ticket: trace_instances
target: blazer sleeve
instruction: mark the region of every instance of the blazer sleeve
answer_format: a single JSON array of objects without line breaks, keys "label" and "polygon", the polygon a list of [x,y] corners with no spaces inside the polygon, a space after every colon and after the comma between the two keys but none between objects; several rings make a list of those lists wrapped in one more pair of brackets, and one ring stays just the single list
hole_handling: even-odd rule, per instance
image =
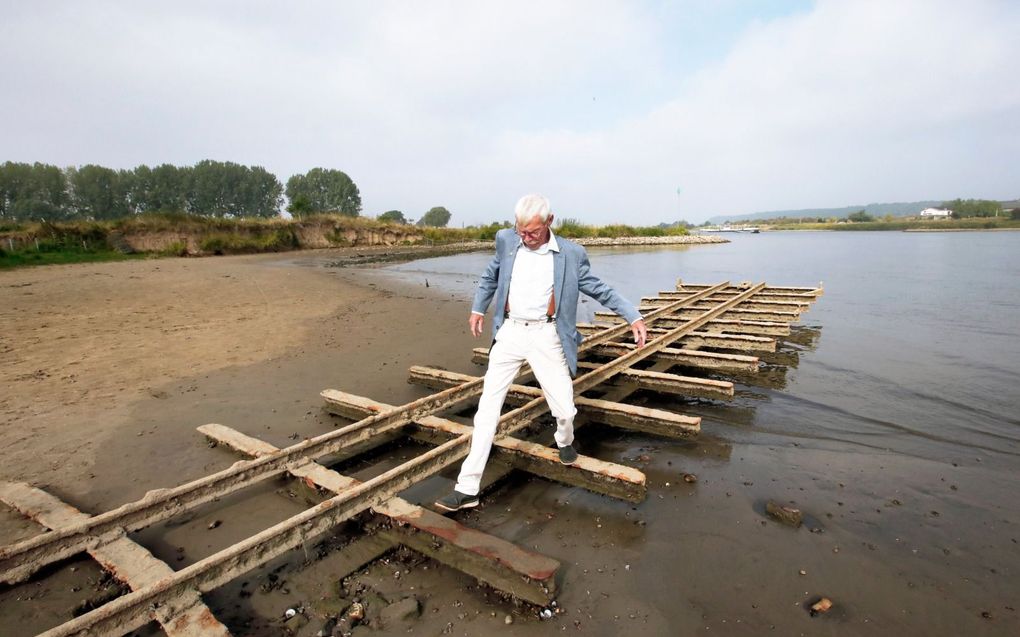
[{"label": "blazer sleeve", "polygon": [[591,273],[589,260],[586,252],[582,247],[581,257],[579,262],[578,283],[580,291],[593,298],[622,317],[629,323],[633,323],[642,317],[636,308],[602,280]]},{"label": "blazer sleeve", "polygon": [[478,287],[472,305],[472,312],[484,315],[497,289],[500,266],[500,239],[497,234],[495,255],[481,276]]}]

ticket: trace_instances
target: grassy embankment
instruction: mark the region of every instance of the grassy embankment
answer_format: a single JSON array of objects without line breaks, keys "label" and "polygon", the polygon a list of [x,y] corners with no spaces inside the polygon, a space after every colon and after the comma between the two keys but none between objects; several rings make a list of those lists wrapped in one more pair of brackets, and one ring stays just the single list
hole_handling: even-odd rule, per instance
[{"label": "grassy embankment", "polygon": [[769,229],[776,230],[823,230],[846,231],[892,231],[915,230],[969,230],[1020,229],[1020,219],[1011,219],[1007,217],[971,217],[973,218],[938,220],[911,220],[895,219],[891,221],[858,222],[848,223],[784,223],[768,224]]},{"label": "grassy embankment", "polygon": [[[504,224],[459,228],[426,228],[378,221],[370,218],[356,218],[333,215],[310,215],[295,219],[224,219],[172,213],[142,215],[113,221],[85,221],[56,223],[0,224],[0,268],[58,263],[87,262],[163,256],[174,256],[279,252],[312,247],[349,247],[355,245],[371,245],[372,237],[386,237],[388,244],[407,245],[426,244],[439,245],[473,241],[491,241]],[[643,228],[624,225],[586,226],[571,220],[565,220],[556,229],[564,237],[605,237],[658,236],[687,234],[684,228]],[[130,238],[160,236],[163,240],[147,243],[150,247],[142,249],[133,247]]]}]

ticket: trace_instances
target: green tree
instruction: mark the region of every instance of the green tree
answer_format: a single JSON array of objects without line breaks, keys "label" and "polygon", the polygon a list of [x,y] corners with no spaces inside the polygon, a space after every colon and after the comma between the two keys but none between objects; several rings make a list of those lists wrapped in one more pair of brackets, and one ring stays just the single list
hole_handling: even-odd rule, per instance
[{"label": "green tree", "polygon": [[362,207],[360,193],[357,187],[348,175],[342,171],[317,167],[302,175],[295,175],[288,179],[286,187],[286,196],[293,202],[303,197],[311,211],[335,213],[354,217],[359,216]]},{"label": "green tree", "polygon": [[848,220],[851,222],[869,222],[874,221],[874,217],[869,214],[863,209],[848,216]]},{"label": "green tree", "polygon": [[432,208],[424,214],[418,223],[419,226],[446,227],[452,215],[445,207],[438,206]]},{"label": "green tree", "polygon": [[402,212],[398,210],[390,210],[383,213],[378,216],[378,221],[390,222],[402,224],[406,224],[407,221]]},{"label": "green tree", "polygon": [[136,166],[128,193],[129,202],[136,213],[157,212],[182,212],[186,210],[188,187],[192,168],[188,167],[178,167],[168,164],[164,164],[151,168],[145,165]]},{"label": "green tree", "polygon": [[112,169],[92,164],[88,164],[77,168],[72,167],[68,169],[67,180],[70,186],[71,207],[76,217],[99,220],[117,219],[130,214],[127,192],[122,181],[122,174]]},{"label": "green tree", "polygon": [[9,162],[0,165],[0,220],[18,221],[23,220],[58,220],[66,217],[68,212],[68,190],[66,177],[63,171],[56,166],[39,163],[32,164]]},{"label": "green tree", "polygon": [[303,195],[297,195],[288,205],[286,210],[296,216],[303,214],[312,212],[312,208],[308,199]]},{"label": "green tree", "polygon": [[999,202],[990,200],[972,199],[957,199],[952,201],[943,203],[941,208],[951,210],[954,218],[983,217],[993,217],[1002,215],[1002,208]]},{"label": "green tree", "polygon": [[187,211],[195,214],[220,217],[239,217],[246,216],[269,217],[277,215],[282,201],[282,187],[276,177],[261,167],[249,167],[230,162],[219,162],[211,160],[202,160],[189,170],[186,192],[186,203]]}]

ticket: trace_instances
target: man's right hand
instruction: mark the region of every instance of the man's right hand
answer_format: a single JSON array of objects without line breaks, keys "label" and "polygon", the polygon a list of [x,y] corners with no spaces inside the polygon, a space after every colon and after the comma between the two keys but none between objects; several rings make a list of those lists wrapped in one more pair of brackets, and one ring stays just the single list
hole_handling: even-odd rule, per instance
[{"label": "man's right hand", "polygon": [[471,333],[476,337],[481,336],[484,324],[484,317],[483,315],[472,312],[469,317],[469,325]]}]

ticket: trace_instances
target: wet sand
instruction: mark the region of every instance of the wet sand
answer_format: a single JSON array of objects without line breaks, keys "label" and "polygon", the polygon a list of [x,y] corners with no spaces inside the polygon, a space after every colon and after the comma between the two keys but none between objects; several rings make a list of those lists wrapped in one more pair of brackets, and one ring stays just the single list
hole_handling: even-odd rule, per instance
[{"label": "wet sand", "polygon": [[[552,630],[605,636],[640,630],[651,635],[710,634],[1016,634],[1019,554],[1015,507],[974,509],[969,501],[1013,501],[1013,484],[969,458],[952,463],[916,459],[887,462],[880,450],[866,454],[831,439],[818,444],[747,432],[740,410],[694,403],[670,408],[706,412],[703,435],[696,442],[668,442],[591,426],[578,434],[582,453],[640,467],[649,476],[649,500],[637,506],[516,474],[485,498],[481,507],[458,515],[460,521],[561,560],[564,572],[559,603],[565,612],[548,622],[444,566],[409,555],[395,555],[364,568],[346,587],[352,595],[362,586],[392,601],[411,594],[423,603],[422,617],[406,626],[390,626],[382,633],[543,635]],[[283,255],[163,260],[34,268],[0,273],[0,371],[0,442],[4,449],[0,478],[31,481],[90,513],[102,512],[153,490],[195,479],[239,459],[227,450],[209,447],[194,427],[211,422],[223,423],[279,446],[331,430],[341,422],[322,413],[318,392],[329,386],[400,405],[426,392],[406,383],[406,368],[420,363],[475,374],[465,322],[469,299],[410,281],[400,284],[367,270],[323,268],[324,252]],[[343,550],[316,559],[300,551],[206,596],[211,608],[237,634],[278,635],[285,609],[303,604],[311,620],[298,634],[315,634],[328,614],[346,606],[336,595]],[[175,567],[185,566],[302,509],[301,497],[282,480],[243,492],[180,520],[135,534],[144,544]],[[68,619],[70,609],[98,587],[99,570],[84,557],[55,566],[22,586],[0,588],[0,622],[7,635],[32,635]],[[798,531],[776,524],[762,514],[768,498],[805,510],[808,523]],[[419,448],[408,445],[342,469],[358,477],[372,476]],[[9,544],[38,530],[7,510],[0,512],[0,543]],[[414,488],[415,499],[428,500],[450,487],[449,474]],[[825,594],[837,604],[826,616],[811,618],[804,605]],[[679,479],[684,471],[699,475],[695,485]]]}]

